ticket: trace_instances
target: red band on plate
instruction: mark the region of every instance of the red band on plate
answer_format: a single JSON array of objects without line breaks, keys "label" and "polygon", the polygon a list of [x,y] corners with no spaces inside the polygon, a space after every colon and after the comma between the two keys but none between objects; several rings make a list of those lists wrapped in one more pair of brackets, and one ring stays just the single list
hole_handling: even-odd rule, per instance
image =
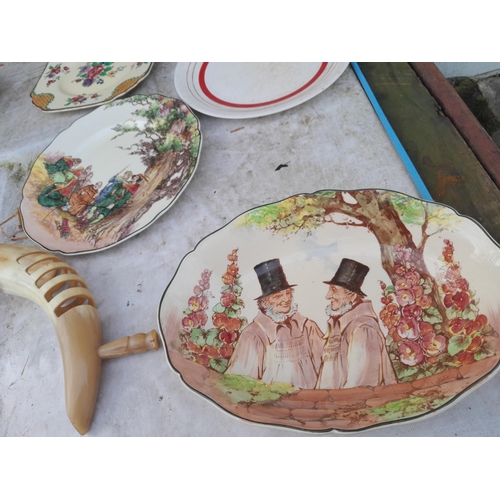
[{"label": "red band on plate", "polygon": [[206,70],[209,63],[207,62],[202,63],[199,75],[199,84],[202,91],[208,98],[217,103],[226,106],[234,108],[253,108],[265,106],[277,103],[285,100],[298,94],[313,84],[321,75],[325,70],[327,66],[328,62],[323,62],[317,72],[310,81],[295,91],[279,98],[265,102],[250,104],[243,104],[233,103],[220,99],[211,93],[208,88],[205,80]]}]

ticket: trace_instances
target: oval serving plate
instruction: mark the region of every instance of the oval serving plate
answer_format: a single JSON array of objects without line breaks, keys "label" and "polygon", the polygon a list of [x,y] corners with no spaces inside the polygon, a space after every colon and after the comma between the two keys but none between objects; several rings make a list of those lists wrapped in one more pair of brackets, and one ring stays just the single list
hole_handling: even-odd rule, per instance
[{"label": "oval serving plate", "polygon": [[178,63],[175,72],[175,85],[180,97],[194,109],[211,116],[226,118],[249,118],[265,116],[292,108],[316,96],[330,86],[343,74],[349,63],[330,62],[290,63],[222,63],[193,62],[189,63]]},{"label": "oval serving plate", "polygon": [[25,232],[34,241],[46,249],[66,254],[89,253],[111,247],[142,231],[170,208],[190,181],[197,167],[202,139],[198,119],[182,101],[159,95],[137,95],[106,104],[77,120],[67,129],[60,133],[36,160],[23,188],[23,197],[20,208]]},{"label": "oval serving plate", "polygon": [[77,109],[94,107],[116,99],[135,87],[148,76],[153,66],[153,62],[49,62],[43,72],[30,95],[35,106],[46,112],[59,112]]},{"label": "oval serving plate", "polygon": [[221,229],[202,240],[192,252],[186,255],[160,300],[158,319],[167,358],[186,384],[232,414],[250,421],[312,431],[357,431],[384,424],[394,424],[429,416],[447,407],[498,370],[499,353],[500,248],[479,225],[450,208],[391,191],[367,190],[359,191],[325,191],[299,195],[245,212]]}]

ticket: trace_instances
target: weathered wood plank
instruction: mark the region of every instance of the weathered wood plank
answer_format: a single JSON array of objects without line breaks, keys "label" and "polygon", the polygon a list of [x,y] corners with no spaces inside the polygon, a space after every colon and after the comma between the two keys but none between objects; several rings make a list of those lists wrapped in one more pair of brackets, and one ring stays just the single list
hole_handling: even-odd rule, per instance
[{"label": "weathered wood plank", "polygon": [[434,63],[418,62],[420,63],[410,63],[410,65],[424,85],[439,104],[445,114],[450,120],[498,187],[500,187],[500,151],[492,139],[476,118],[472,112]]},{"label": "weathered wood plank", "polygon": [[408,63],[358,63],[373,92],[402,144],[411,159],[434,200],[449,205],[462,214],[470,216],[479,222],[497,242],[500,242],[500,191],[466,143],[458,131]]}]

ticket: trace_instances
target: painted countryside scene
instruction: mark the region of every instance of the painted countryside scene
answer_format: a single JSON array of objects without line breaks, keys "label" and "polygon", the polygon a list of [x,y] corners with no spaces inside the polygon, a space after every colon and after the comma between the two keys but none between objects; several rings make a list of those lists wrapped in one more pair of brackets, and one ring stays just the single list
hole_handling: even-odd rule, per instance
[{"label": "painted countryside scene", "polygon": [[458,215],[450,208],[389,191],[366,190],[349,192],[325,191],[293,197],[249,211],[201,242],[193,252],[187,255],[161,301],[159,320],[169,361],[186,384],[231,413],[251,421],[313,431],[353,431],[434,414],[496,370],[498,363],[499,327],[498,294],[500,249],[474,221]]},{"label": "painted countryside scene", "polygon": [[[188,107],[178,100],[157,95],[149,96],[139,95],[114,101],[101,107],[78,120],[69,128],[61,133],[37,159],[24,186],[21,208],[25,229],[29,236],[47,249],[69,253],[89,252],[109,247],[131,236],[149,225],[172,204],[191,178],[197,165],[201,143],[199,123]],[[82,141],[81,137],[89,136],[89,130],[94,131],[96,139],[93,143],[92,132],[88,141]]]}]

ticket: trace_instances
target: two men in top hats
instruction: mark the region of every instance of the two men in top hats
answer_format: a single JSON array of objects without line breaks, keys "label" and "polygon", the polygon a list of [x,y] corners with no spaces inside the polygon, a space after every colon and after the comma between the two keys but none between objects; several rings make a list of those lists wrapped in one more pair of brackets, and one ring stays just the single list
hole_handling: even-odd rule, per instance
[{"label": "two men in top hats", "polygon": [[280,382],[289,384],[300,389],[314,389],[316,385],[324,343],[323,334],[317,324],[303,316],[297,310],[297,306],[293,299],[293,285],[289,285],[278,258],[258,264],[255,268],[263,293],[257,298],[258,314],[242,333],[225,373],[244,375],[269,383]]},{"label": "two men in top hats", "polygon": [[255,268],[263,293],[256,299],[259,310],[258,314],[242,333],[229,364],[226,373],[245,375],[268,383],[283,382],[300,389],[334,389],[361,386],[373,386],[396,383],[396,377],[385,346],[385,339],[370,301],[365,299],[365,295],[360,288],[370,268],[350,259],[343,259],[334,277],[325,283],[330,286],[326,297],[330,302],[326,310],[329,317],[326,336],[322,333],[317,324],[301,315],[293,299],[293,285],[289,285],[279,260],[274,259],[258,264]]},{"label": "two men in top hats", "polygon": [[397,379],[385,345],[385,339],[370,301],[365,299],[366,295],[361,290],[364,279],[369,270],[367,266],[351,259],[343,259],[334,277],[324,283],[330,285],[326,297],[330,302],[326,309],[329,319],[327,325],[326,343],[323,352],[321,366],[316,389],[334,389],[395,384]]}]

